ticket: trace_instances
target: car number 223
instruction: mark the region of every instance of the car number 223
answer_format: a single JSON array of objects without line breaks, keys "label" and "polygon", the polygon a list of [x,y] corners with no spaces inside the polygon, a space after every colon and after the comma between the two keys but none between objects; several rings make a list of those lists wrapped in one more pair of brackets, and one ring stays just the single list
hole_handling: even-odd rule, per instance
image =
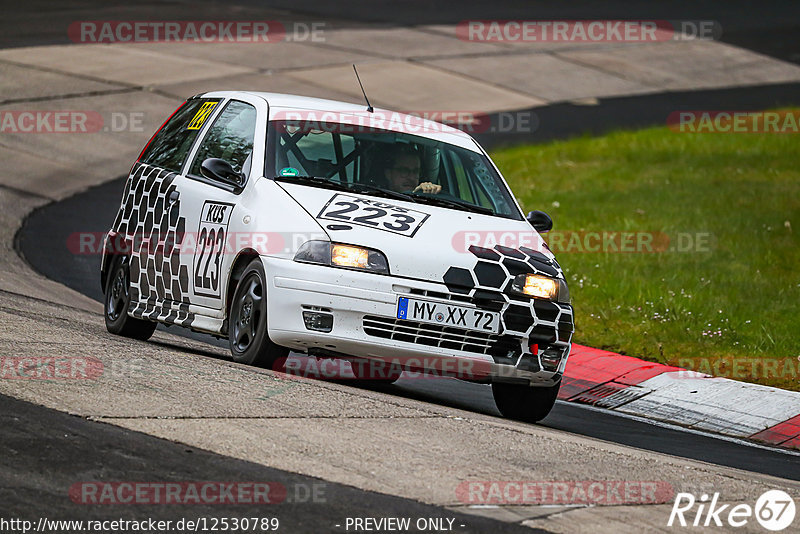
[{"label": "car number 223", "polygon": [[368,199],[342,194],[338,194],[333,196],[323,208],[317,217],[319,219],[350,223],[390,232],[408,237],[412,237],[429,216],[425,213],[376,200]]}]

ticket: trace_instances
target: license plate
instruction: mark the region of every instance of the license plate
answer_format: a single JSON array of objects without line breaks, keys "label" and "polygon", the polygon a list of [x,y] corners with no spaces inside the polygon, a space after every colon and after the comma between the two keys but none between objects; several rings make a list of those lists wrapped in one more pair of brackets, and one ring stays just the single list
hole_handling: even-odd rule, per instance
[{"label": "license plate", "polygon": [[499,332],[500,317],[499,313],[481,310],[474,308],[402,297],[399,297],[397,308],[397,319],[410,320],[430,324],[455,327],[474,331],[478,331],[495,334]]}]

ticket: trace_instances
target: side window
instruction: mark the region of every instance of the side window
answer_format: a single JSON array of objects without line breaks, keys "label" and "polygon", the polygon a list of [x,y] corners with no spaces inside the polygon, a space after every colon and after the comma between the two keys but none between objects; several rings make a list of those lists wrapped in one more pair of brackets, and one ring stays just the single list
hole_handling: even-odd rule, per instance
[{"label": "side window", "polygon": [[200,168],[203,161],[208,158],[217,158],[228,161],[236,172],[242,172],[249,174],[251,163],[256,123],[256,108],[249,104],[238,101],[230,101],[214,122],[199,147],[197,153],[188,174],[196,176],[201,176]]},{"label": "side window", "polygon": [[276,155],[276,174],[286,167],[291,167],[297,169],[301,175],[320,176],[330,176],[335,173],[341,181],[353,181],[357,158],[355,139],[351,136],[316,130],[300,132],[295,128],[279,125],[276,129],[279,135],[278,144],[278,151]]},{"label": "side window", "polygon": [[[306,135],[296,142],[296,146],[308,162],[318,162],[323,161],[334,162],[335,156],[333,142],[333,135],[328,132],[319,132]],[[288,156],[291,163],[301,164],[294,153],[290,151]]]},{"label": "side window", "polygon": [[207,118],[212,114],[220,99],[194,99],[186,102],[155,135],[148,145],[140,158],[141,162],[176,172],[180,171],[190,149]]},{"label": "side window", "polygon": [[448,149],[450,167],[455,178],[455,186],[451,188],[451,193],[463,200],[475,204],[486,206],[485,197],[481,198],[479,201],[477,192],[466,171],[456,153]]},{"label": "side window", "polygon": [[[463,151],[459,154],[454,151],[454,165],[457,177],[462,173],[468,177],[467,184],[473,188],[471,194],[473,198],[472,202],[478,205],[492,208],[498,213],[510,213],[514,210],[512,200],[506,189],[502,188],[497,180],[493,178],[486,159],[472,152]],[[465,199],[468,189],[462,189],[461,198]]]}]

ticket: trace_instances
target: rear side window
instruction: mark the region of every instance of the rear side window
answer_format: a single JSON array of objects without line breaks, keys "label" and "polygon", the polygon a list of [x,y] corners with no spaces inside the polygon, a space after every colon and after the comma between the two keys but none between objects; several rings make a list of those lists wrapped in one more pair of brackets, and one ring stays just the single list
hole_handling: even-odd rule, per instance
[{"label": "rear side window", "polygon": [[215,110],[221,99],[194,99],[186,102],[157,133],[151,141],[140,158],[140,162],[176,172],[180,172],[182,166],[197,136],[208,118]]}]

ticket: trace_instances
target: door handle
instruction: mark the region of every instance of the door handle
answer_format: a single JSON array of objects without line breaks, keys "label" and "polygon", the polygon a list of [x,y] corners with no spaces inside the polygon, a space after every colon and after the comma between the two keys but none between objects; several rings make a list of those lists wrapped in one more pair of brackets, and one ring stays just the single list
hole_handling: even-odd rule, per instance
[{"label": "door handle", "polygon": [[169,195],[168,198],[169,203],[172,204],[178,201],[180,194],[177,190],[173,190]]}]

